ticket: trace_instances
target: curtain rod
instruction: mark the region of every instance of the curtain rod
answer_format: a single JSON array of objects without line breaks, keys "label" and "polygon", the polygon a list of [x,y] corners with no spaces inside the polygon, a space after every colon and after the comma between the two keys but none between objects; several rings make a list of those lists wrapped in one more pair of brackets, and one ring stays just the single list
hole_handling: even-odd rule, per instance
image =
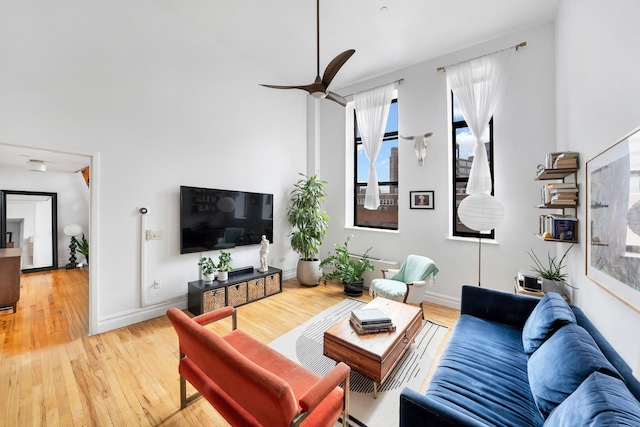
[{"label": "curtain rod", "polygon": [[[527,43],[526,41],[513,46],[487,54],[483,55],[453,64],[446,66],[448,67],[466,62],[480,58],[490,55],[494,53],[501,52],[505,50],[516,48],[516,52],[519,48],[524,47],[528,44]],[[446,67],[438,67],[437,70],[438,72],[442,71],[446,71],[445,70]]]},{"label": "curtain rod", "polygon": [[[384,84],[371,88],[366,89],[360,92],[364,92],[364,91],[376,89],[387,85],[388,84],[394,83],[401,84],[404,82],[404,78],[400,78],[400,79],[393,81],[389,83]],[[342,96],[345,98],[355,95],[355,93],[353,93],[348,95]]]}]

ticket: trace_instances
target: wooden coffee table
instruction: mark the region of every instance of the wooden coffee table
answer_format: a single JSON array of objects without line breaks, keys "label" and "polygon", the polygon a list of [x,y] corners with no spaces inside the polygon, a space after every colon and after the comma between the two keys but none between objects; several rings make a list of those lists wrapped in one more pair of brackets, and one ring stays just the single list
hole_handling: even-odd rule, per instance
[{"label": "wooden coffee table", "polygon": [[423,314],[421,308],[378,297],[363,307],[365,308],[379,308],[390,317],[396,328],[396,332],[388,332],[360,335],[351,327],[348,316],[333,326],[324,333],[324,355],[338,362],[343,361],[354,370],[373,380],[374,398],[377,398],[377,385],[383,383],[413,341],[423,324]]}]

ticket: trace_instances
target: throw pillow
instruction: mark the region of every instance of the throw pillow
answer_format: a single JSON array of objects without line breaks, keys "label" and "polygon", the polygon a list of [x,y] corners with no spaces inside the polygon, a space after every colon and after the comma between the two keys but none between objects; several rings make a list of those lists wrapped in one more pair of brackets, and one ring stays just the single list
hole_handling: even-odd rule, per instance
[{"label": "throw pillow", "polygon": [[576,323],[575,315],[569,306],[558,293],[548,292],[539,302],[527,319],[523,328],[522,337],[524,351],[528,354],[532,354],[543,343],[561,327],[570,323]]},{"label": "throw pillow", "polygon": [[640,404],[633,396],[621,380],[595,371],[570,395],[551,413],[544,425],[549,426],[560,427],[583,426],[640,426]]},{"label": "throw pillow", "polygon": [[591,336],[581,327],[575,324],[568,324],[557,331],[532,354],[528,361],[528,375],[530,388],[536,404],[542,416],[546,419],[553,410],[578,388],[581,383],[594,372],[600,372],[620,378],[619,373],[604,356]]}]

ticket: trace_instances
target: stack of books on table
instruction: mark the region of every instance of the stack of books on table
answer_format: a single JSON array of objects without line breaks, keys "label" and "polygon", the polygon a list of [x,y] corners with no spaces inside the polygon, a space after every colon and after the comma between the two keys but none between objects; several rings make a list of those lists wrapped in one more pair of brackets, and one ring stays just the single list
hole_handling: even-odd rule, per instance
[{"label": "stack of books on table", "polygon": [[391,318],[386,315],[383,311],[377,308],[363,308],[354,310],[351,313],[350,322],[352,326],[358,334],[366,334],[384,332],[392,332],[396,330],[396,328],[393,324]]}]

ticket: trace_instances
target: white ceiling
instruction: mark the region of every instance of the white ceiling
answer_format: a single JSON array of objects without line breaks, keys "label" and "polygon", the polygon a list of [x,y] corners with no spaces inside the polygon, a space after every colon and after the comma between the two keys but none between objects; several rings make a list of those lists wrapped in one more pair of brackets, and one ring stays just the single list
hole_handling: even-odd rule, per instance
[{"label": "white ceiling", "polygon": [[[337,89],[517,31],[522,29],[554,20],[559,0],[322,0],[320,4],[320,75],[332,58],[349,48],[357,51],[342,68],[331,85],[331,89],[340,93]],[[150,0],[164,11],[179,18],[193,29],[209,35],[259,66],[265,68],[277,76],[277,81],[265,81],[260,83],[282,85],[297,85],[313,83],[316,73],[316,2],[312,0]],[[88,157],[14,147],[0,144],[0,165],[25,165],[29,158],[45,160],[48,170],[75,172],[88,164]]]},{"label": "white ceiling", "polygon": [[[356,53],[344,66],[332,83],[332,88],[339,88],[511,33],[521,29],[554,20],[559,0],[320,0],[320,75],[333,57],[348,49],[355,49]],[[197,0],[151,0],[195,28],[208,34],[261,66],[270,70],[282,80],[262,83],[291,85],[311,84],[316,75],[316,0],[239,0],[227,1]]]}]

